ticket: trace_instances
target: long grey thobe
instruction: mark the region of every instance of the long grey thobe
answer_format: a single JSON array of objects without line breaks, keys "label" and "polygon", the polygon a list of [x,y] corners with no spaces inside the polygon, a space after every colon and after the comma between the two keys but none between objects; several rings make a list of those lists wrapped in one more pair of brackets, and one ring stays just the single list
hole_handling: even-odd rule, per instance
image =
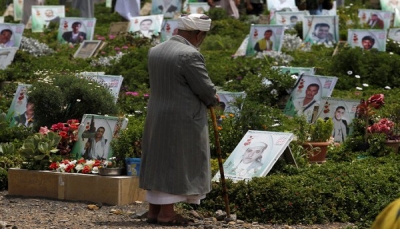
[{"label": "long grey thobe", "polygon": [[177,195],[184,195],[207,194],[211,189],[211,179],[209,139],[207,115],[207,106],[214,105],[218,102],[215,97],[216,90],[208,75],[204,62],[203,56],[181,36],[174,36],[169,40],[149,50],[148,64],[150,79],[150,97],[143,138],[143,151],[140,175],[140,187],[149,190],[154,190]]}]

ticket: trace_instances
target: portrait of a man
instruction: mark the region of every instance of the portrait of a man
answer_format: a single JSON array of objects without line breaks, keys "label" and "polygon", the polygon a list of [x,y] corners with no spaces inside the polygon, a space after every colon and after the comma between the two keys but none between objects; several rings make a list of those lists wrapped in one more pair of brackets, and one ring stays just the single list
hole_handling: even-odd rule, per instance
[{"label": "portrait of a man", "polygon": [[305,92],[305,96],[297,99],[293,102],[293,106],[294,105],[298,115],[304,115],[306,116],[308,121],[311,121],[311,117],[314,107],[315,106],[319,106],[319,99],[314,98],[318,93],[320,89],[319,85],[315,83],[313,83],[308,85]]},{"label": "portrait of a man", "polygon": [[372,29],[384,29],[384,21],[381,19],[379,17],[376,13],[373,13],[370,18],[367,22],[368,26]]},{"label": "portrait of a man", "polygon": [[151,30],[152,24],[153,24],[153,20],[149,18],[145,19],[140,22],[140,31],[142,35],[143,33],[143,36],[150,38],[153,34],[153,30]]},{"label": "portrait of a man", "polygon": [[27,127],[32,127],[34,123],[34,103],[28,99],[26,104],[26,108],[25,112],[21,114],[14,117],[13,118],[14,124],[17,125],[21,125]]},{"label": "portrait of a man", "polygon": [[3,29],[0,33],[0,44],[4,47],[13,47],[14,45],[14,41],[10,38],[12,38],[13,34],[12,30],[8,29]]},{"label": "portrait of a man", "polygon": [[81,31],[80,31],[82,24],[81,22],[78,21],[74,22],[71,24],[72,31],[63,32],[62,37],[66,42],[74,44],[76,43],[80,43],[86,40],[86,33]]},{"label": "portrait of a man", "polygon": [[322,44],[331,45],[334,43],[334,37],[332,33],[330,33],[330,25],[326,23],[318,23],[314,25],[314,30],[311,37],[312,41],[312,43],[318,44]]},{"label": "portrait of a man", "polygon": [[271,51],[273,48],[273,42],[271,39],[272,35],[273,37],[273,32],[271,29],[267,29],[264,33],[264,38],[261,39],[257,41],[254,47],[254,49],[256,52]]},{"label": "portrait of a man", "polygon": [[264,152],[267,148],[268,146],[266,143],[262,142],[254,142],[249,146],[243,154],[239,163],[236,165],[234,167],[230,173],[235,175],[244,176],[256,174],[263,164],[262,161],[262,157]]},{"label": "portrait of a man", "polygon": [[349,128],[346,120],[344,119],[345,111],[346,110],[344,106],[338,106],[335,111],[333,119],[334,127],[333,131],[332,136],[333,137],[335,142],[339,142],[340,143],[344,142],[347,137],[347,136],[349,133]]},{"label": "portrait of a man", "polygon": [[293,14],[290,18],[290,23],[292,24],[296,24],[298,21],[298,17],[294,15]]},{"label": "portrait of a man", "polygon": [[362,39],[361,43],[364,50],[370,50],[372,47],[373,49],[373,47],[375,43],[375,39],[373,37],[369,36],[364,36]]},{"label": "portrait of a man", "polygon": [[86,159],[108,159],[108,139],[104,138],[105,131],[106,131],[104,127],[100,126],[102,127],[98,127],[93,138],[89,138],[85,144],[83,149],[82,156]]}]

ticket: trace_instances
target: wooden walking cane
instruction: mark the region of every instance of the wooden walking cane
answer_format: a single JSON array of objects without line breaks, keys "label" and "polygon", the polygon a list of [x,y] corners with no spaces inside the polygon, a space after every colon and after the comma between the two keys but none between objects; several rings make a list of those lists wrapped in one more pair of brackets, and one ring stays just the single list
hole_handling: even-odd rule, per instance
[{"label": "wooden walking cane", "polygon": [[227,216],[228,220],[230,217],[230,212],[229,201],[227,192],[225,179],[224,175],[224,171],[222,161],[221,149],[219,140],[218,129],[215,112],[214,111],[213,107],[211,107],[209,108],[212,120],[214,132],[216,148],[217,149],[218,161],[218,162],[220,173],[222,188],[222,195],[224,199],[225,205],[225,209]]}]

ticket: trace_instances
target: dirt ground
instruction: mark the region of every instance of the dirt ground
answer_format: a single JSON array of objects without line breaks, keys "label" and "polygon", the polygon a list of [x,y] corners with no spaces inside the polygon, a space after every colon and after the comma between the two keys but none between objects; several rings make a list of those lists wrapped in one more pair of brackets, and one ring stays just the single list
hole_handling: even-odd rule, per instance
[{"label": "dirt ground", "polygon": [[[145,220],[145,214],[148,207],[147,203],[138,202],[133,204],[120,206],[109,206],[98,204],[79,202],[64,201],[38,198],[29,198],[12,196],[8,196],[5,190],[0,193],[0,228],[12,228],[16,229],[29,228],[42,229],[53,228],[55,229],[64,228],[74,229],[93,228],[183,228],[175,226],[163,226],[156,224],[148,224]],[[229,222],[219,221],[214,217],[201,217],[197,212],[191,211],[182,211],[181,213],[186,216],[193,219],[194,223],[185,228],[202,228],[206,229],[223,228],[242,228],[307,229],[343,229],[358,228],[353,225],[345,223],[334,223],[323,225],[274,225],[260,224],[256,222],[245,222],[239,219]]]}]

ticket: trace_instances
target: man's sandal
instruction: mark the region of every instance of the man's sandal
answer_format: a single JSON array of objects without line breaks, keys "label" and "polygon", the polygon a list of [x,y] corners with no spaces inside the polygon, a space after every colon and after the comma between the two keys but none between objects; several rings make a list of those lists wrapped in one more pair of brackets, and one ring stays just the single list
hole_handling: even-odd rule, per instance
[{"label": "man's sandal", "polygon": [[172,220],[166,222],[158,221],[158,224],[164,226],[187,226],[191,225],[194,221],[191,219],[185,218],[181,215],[180,214],[176,214]]}]

